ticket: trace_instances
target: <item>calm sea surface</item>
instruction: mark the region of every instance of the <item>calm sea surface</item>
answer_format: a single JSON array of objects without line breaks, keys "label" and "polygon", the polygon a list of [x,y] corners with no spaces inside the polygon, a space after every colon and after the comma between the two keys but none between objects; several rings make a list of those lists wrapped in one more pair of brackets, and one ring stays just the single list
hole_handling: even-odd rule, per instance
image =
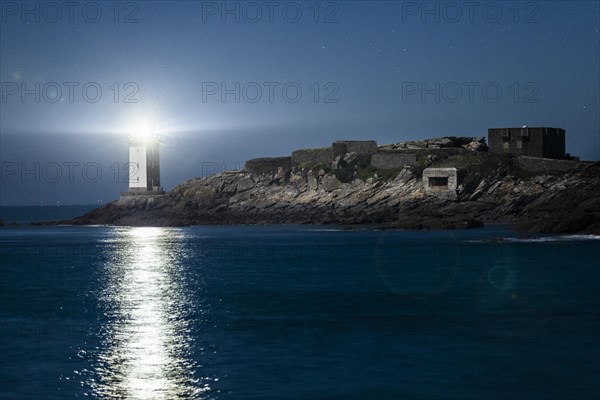
[{"label": "calm sea surface", "polygon": [[583,236],[541,236],[522,238],[503,226],[456,232],[345,232],[332,227],[298,226],[225,226],[180,228],[51,227],[0,227],[0,329],[0,399],[128,398],[137,399],[598,399],[600,395],[600,237]]},{"label": "calm sea surface", "polygon": [[0,219],[7,225],[15,223],[22,225],[26,225],[32,223],[46,221],[53,221],[68,220],[86,213],[99,206],[97,205],[69,205],[65,206],[0,206]]}]

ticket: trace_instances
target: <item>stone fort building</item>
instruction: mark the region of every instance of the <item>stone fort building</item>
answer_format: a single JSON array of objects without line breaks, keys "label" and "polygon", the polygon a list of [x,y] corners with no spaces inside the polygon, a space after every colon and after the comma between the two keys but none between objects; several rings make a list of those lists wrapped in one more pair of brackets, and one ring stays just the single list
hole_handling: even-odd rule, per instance
[{"label": "stone fort building", "polygon": [[524,127],[520,128],[496,128],[488,129],[488,139],[489,151],[496,153],[507,153],[522,156],[557,159],[562,159],[566,158],[565,149],[565,130],[560,128],[540,127]]},{"label": "stone fort building", "polygon": [[[529,171],[568,171],[577,166],[576,158],[565,154],[565,130],[560,128],[538,127],[533,128],[524,127],[520,128],[494,128],[488,130],[488,148],[483,137],[446,137],[378,146],[374,140],[353,140],[337,141],[326,147],[294,150],[290,156],[273,158],[260,158],[246,161],[244,170],[260,174],[268,173],[281,174],[285,171],[305,164],[309,166],[330,166],[334,169],[339,169],[339,162],[346,154],[353,153],[355,159],[368,164],[378,171],[391,171],[413,166],[430,166],[434,160],[443,160],[469,151],[498,153],[514,155],[519,166]],[[431,167],[422,169],[422,188],[425,195],[454,200],[458,199],[458,191],[464,177],[465,171],[447,163],[446,167],[435,168]]]}]

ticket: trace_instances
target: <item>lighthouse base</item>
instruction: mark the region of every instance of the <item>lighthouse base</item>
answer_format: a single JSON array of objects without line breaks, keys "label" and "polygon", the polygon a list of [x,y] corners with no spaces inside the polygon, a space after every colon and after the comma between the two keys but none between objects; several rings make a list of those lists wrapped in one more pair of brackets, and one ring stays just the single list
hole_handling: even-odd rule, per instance
[{"label": "lighthouse base", "polygon": [[130,193],[131,194],[163,194],[165,193],[162,187],[158,186],[155,186],[150,190],[144,187],[142,188],[132,188],[130,187],[128,192],[123,192],[122,194]]},{"label": "lighthouse base", "polygon": [[139,206],[146,204],[147,205],[153,203],[155,199],[165,195],[167,193],[160,188],[162,190],[150,191],[138,191],[122,192],[120,198],[117,203],[118,206],[123,206],[127,207],[132,205]]}]

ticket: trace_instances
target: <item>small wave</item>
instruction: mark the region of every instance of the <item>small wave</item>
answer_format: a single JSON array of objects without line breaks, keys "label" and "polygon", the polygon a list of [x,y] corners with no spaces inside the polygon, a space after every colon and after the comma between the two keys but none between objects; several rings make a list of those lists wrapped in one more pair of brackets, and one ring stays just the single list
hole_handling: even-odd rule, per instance
[{"label": "small wave", "polygon": [[561,235],[557,236],[535,237],[527,237],[523,238],[507,237],[473,240],[466,240],[463,242],[472,243],[537,243],[552,242],[575,241],[581,241],[600,240],[600,235],[583,235]]}]

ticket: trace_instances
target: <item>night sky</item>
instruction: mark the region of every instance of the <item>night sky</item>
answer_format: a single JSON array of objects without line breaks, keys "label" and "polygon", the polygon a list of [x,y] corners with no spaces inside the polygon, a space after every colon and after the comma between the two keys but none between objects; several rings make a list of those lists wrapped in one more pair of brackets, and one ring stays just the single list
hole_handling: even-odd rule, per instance
[{"label": "night sky", "polygon": [[0,74],[2,93],[0,117],[2,177],[0,205],[83,204],[112,201],[126,190],[127,136],[141,124],[152,126],[162,137],[161,156],[162,183],[167,191],[184,180],[242,166],[245,160],[256,157],[289,155],[293,149],[326,146],[338,139],[374,139],[380,144],[447,135],[486,136],[488,127],[548,126],[566,129],[568,152],[589,161],[600,159],[599,1],[475,2],[350,1],[324,2],[194,2],[190,1],[100,2],[1,2]]}]

